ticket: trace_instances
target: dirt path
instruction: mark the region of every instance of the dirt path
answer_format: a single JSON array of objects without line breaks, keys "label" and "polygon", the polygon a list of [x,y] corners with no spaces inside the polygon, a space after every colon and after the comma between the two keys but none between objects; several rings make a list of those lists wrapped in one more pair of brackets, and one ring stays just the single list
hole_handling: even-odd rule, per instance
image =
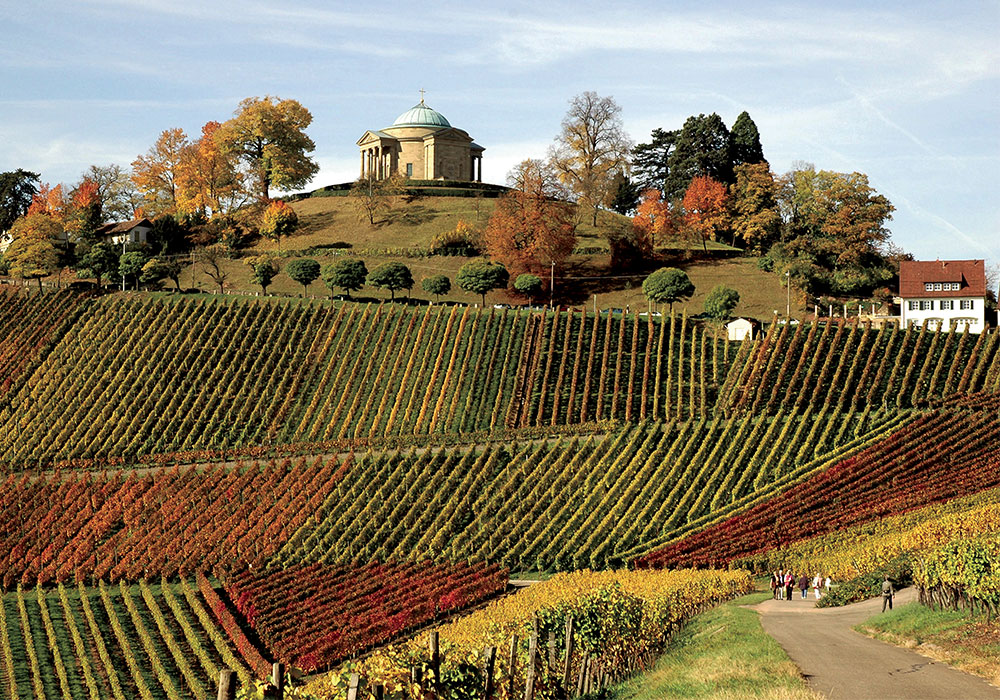
[{"label": "dirt path", "polygon": [[[818,609],[812,597],[803,601],[796,590],[792,601],[769,600],[752,607],[760,613],[763,628],[777,640],[802,671],[810,686],[832,700],[959,700],[1000,699],[1000,690],[981,679],[915,653],[868,638],[852,630],[853,626],[881,612],[881,598],[838,608]],[[916,600],[911,588],[896,595],[896,605]]]}]

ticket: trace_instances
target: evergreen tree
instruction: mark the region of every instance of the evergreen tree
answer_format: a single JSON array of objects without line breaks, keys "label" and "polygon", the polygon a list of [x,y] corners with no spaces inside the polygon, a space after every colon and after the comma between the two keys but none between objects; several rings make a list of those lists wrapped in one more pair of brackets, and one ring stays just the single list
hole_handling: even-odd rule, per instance
[{"label": "evergreen tree", "polygon": [[669,172],[670,160],[675,148],[680,131],[665,131],[661,129],[653,129],[650,142],[638,144],[633,150],[632,169],[635,185],[639,192],[655,189],[662,190],[668,178]]},{"label": "evergreen tree", "polygon": [[610,209],[622,215],[626,215],[635,210],[639,200],[640,191],[628,176],[620,172],[615,177],[610,189],[610,195],[605,205]]},{"label": "evergreen tree", "polygon": [[756,125],[747,112],[743,111],[737,118],[730,133],[732,162],[733,169],[743,164],[753,164],[765,161],[760,140],[760,135]]},{"label": "evergreen tree", "polygon": [[675,148],[669,159],[669,171],[665,183],[665,197],[669,202],[683,197],[692,179],[698,176],[707,176],[719,182],[730,184],[734,181],[729,131],[719,114],[713,113],[707,116],[703,114],[687,119],[677,139]]}]

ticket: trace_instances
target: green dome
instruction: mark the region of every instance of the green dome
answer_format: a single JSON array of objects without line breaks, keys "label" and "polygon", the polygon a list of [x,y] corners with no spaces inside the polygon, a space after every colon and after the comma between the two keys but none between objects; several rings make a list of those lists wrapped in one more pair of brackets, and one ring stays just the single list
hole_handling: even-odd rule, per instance
[{"label": "green dome", "polygon": [[422,101],[421,102],[399,116],[394,122],[392,126],[406,126],[439,128],[451,126],[447,119],[440,113],[430,108]]}]

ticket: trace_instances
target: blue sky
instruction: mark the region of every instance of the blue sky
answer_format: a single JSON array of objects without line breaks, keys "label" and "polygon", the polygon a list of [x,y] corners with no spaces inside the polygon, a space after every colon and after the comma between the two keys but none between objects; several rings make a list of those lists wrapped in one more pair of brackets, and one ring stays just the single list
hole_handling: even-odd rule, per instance
[{"label": "blue sky", "polygon": [[678,128],[689,114],[718,112],[729,125],[746,109],[760,128],[766,157],[779,174],[801,160],[822,169],[863,172],[898,208],[890,225],[896,243],[920,258],[983,258],[1000,265],[1000,135],[1000,2],[819,3],[541,2],[370,3],[153,0],[91,0],[19,2],[0,0],[0,171],[21,167],[41,172],[44,182],[74,182],[89,164],[128,163],[147,150],[163,129],[179,126],[193,136],[207,120],[226,120],[243,97],[268,94],[300,100],[315,116],[310,130],[321,169],[314,186],[354,179],[359,166],[355,142],[366,129],[384,127],[419,100],[418,89],[426,88],[426,102],[485,146],[484,180],[502,183],[509,167],[526,157],[543,157],[573,96],[587,89],[615,97],[633,141],[646,141],[653,127]]}]

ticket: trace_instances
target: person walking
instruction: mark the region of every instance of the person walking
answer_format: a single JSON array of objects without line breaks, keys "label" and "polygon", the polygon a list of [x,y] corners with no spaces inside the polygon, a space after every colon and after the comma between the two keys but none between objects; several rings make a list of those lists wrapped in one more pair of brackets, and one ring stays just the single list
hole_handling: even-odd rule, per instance
[{"label": "person walking", "polygon": [[777,596],[777,600],[784,600],[784,571],[779,569],[776,576]]},{"label": "person walking", "polygon": [[888,608],[891,612],[893,605],[893,600],[894,592],[892,584],[887,576],[885,576],[882,586],[883,607],[882,610],[883,614],[886,610],[888,604]]},{"label": "person walking", "polygon": [[770,581],[770,586],[773,600],[778,598],[778,573],[773,571]]},{"label": "person walking", "polygon": [[823,584],[823,579],[821,575],[817,573],[812,581],[812,585],[815,598],[817,601],[821,599],[822,596],[820,590]]},{"label": "person walking", "polygon": [[793,595],[793,589],[795,581],[794,575],[791,570],[788,570],[785,575],[785,581],[784,579],[785,589],[785,600],[791,600]]},{"label": "person walking", "polygon": [[803,573],[798,580],[798,586],[801,592],[801,599],[806,599],[809,586],[809,580],[806,574]]},{"label": "person walking", "polygon": [[828,575],[825,579],[825,592],[826,594],[830,593],[832,584],[832,580],[830,576]]}]

